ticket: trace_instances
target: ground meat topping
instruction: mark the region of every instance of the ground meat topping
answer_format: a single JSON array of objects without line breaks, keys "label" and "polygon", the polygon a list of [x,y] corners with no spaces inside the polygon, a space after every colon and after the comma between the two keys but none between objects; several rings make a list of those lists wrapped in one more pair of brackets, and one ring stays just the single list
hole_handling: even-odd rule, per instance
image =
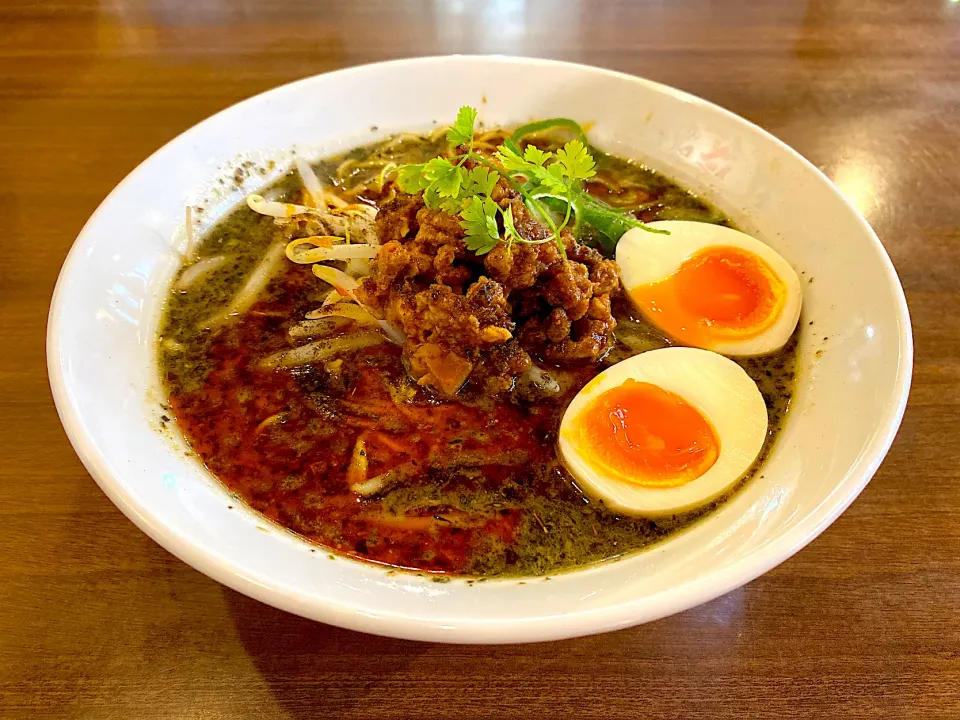
[{"label": "ground meat topping", "polygon": [[[615,324],[609,297],[619,289],[618,267],[594,249],[580,244],[567,232],[562,233],[566,259],[554,242],[499,244],[482,258],[467,249],[459,219],[442,211],[426,208],[420,196],[400,195],[382,207],[375,224],[383,247],[372,263],[370,275],[362,280],[357,295],[376,314],[403,329],[408,337],[403,350],[410,372],[421,383],[450,396],[470,378],[489,392],[509,392],[516,377],[529,370],[532,356],[559,365],[596,361],[608,350]],[[535,242],[547,238],[549,233],[508,186],[497,186],[493,196],[503,207],[511,206],[518,232],[525,238]]]}]

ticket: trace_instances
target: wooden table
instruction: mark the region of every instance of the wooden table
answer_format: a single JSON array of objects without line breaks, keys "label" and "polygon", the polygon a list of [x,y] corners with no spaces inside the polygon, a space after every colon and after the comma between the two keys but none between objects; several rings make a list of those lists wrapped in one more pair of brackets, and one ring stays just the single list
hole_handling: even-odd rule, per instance
[{"label": "wooden table", "polygon": [[[954,0],[382,0],[274,0],[0,0],[0,254],[0,716],[7,718],[652,718],[959,718],[960,709],[960,4]],[[834,177],[876,228],[899,270],[913,314],[917,361],[913,394],[898,440],[864,495],[811,547],[749,586],[691,612],[631,630],[572,641],[513,647],[453,647],[380,639],[309,622],[252,601],[197,573],[146,538],[114,508],[84,471],[61,430],[48,390],[44,361],[44,328],[48,303],[62,259],[84,221],[114,184],[153,150],[200,119],[240,99],[298,77],[387,58],[452,52],[525,54],[595,63],[669,83],[724,105],[777,134]]]}]

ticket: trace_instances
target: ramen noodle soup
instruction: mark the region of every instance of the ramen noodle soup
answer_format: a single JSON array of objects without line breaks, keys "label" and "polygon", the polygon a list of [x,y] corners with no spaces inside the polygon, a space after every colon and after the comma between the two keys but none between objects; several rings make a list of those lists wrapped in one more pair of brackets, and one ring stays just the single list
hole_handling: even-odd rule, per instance
[{"label": "ramen noodle soup", "polygon": [[464,107],[453,126],[427,134],[404,134],[311,164],[300,158],[287,174],[231,211],[193,244],[169,291],[158,339],[158,360],[170,410],[192,451],[234,496],[269,519],[331,552],[398,568],[461,576],[536,576],[614,559],[662,541],[723,505],[762,465],[788,412],[793,385],[801,289],[792,268],[767,245],[735,229],[725,215],[648,167],[594,149],[576,122],[556,118],[516,128],[479,130],[472,110]]}]

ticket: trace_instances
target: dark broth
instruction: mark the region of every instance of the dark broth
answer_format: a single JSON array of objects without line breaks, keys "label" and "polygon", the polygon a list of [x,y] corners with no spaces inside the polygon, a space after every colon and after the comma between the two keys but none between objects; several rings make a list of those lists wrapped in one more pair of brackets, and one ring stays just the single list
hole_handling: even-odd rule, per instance
[{"label": "dark broth", "polygon": [[[335,372],[321,364],[271,372],[254,368],[257,360],[291,346],[287,329],[320,304],[330,288],[312,275],[309,267],[286,263],[244,317],[215,331],[202,328],[204,319],[229,302],[273,239],[273,221],[242,206],[223,219],[202,239],[199,258],[230,253],[230,262],[187,291],[170,292],[160,332],[159,364],[172,410],[186,439],[208,468],[232,493],[268,518],[318,544],[344,554],[392,566],[459,575],[540,575],[624,556],[689,526],[724,502],[749,478],[769,451],[787,412],[793,385],[796,338],[775,355],[737,361],[757,383],[770,411],[767,441],[754,469],[724,497],[690,513],[654,519],[621,515],[583,493],[558,461],[555,444],[562,411],[580,388],[603,368],[637,353],[672,344],[658,330],[637,316],[622,298],[615,302],[617,345],[598,365],[556,372],[563,391],[549,401],[525,397],[521,388],[505,399],[491,400],[466,385],[458,402],[439,402],[407,378],[397,346],[383,343],[340,358]],[[622,159],[596,153],[601,175],[616,178],[626,198],[596,187],[603,198],[637,207],[641,219],[690,219],[728,224],[725,216],[657,173]],[[349,490],[345,475],[359,434],[366,432],[371,475],[400,465],[417,470],[377,498],[361,499]],[[345,158],[360,161],[350,175],[363,175],[362,161],[385,154],[383,145],[357,149],[319,165],[318,172],[329,180]],[[390,147],[401,163],[435,156],[437,143],[412,139]],[[272,195],[289,196],[300,185],[291,174],[269,190]]]}]

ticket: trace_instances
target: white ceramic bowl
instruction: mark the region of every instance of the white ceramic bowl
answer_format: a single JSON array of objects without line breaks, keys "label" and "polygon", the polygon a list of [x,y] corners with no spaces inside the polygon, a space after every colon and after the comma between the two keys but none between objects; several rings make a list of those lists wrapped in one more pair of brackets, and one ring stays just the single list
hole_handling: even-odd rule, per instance
[{"label": "white ceramic bowl", "polygon": [[[447,57],[409,60],[354,68],[303,80],[251,98],[197,125],[148,158],[110,194],[83,229],[64,264],[52,303],[48,329],[48,372],[62,422],[82,461],[110,499],[147,534],[184,561],[234,589],[285,610],[347,628],[400,637],[453,642],[521,642],[568,637],[625,627],[665,616],[715,598],[759,576],[809,543],[847,507],[873,475],[895,435],[907,399],[912,363],[911,331],[904,296],[889,258],[867,223],[819,171],[783,143],[737,116],[683,92],[623,74],[566,63],[496,57]],[[760,477],[708,519],[655,548],[616,562],[543,580],[439,583],[342,558],[334,559],[238,506],[182,445],[157,431],[161,397],[155,376],[154,331],[183,237],[184,205],[205,201],[208,220],[269,178],[256,176],[239,188],[221,182],[245,159],[278,161],[277,174],[289,161],[293,147],[321,156],[398,131],[424,129],[450,121],[463,103],[476,105],[485,123],[512,123],[558,115],[596,122],[589,135],[600,147],[643,161],[713,201],[744,228],[767,241],[807,277],[797,391],[788,422]]]}]

